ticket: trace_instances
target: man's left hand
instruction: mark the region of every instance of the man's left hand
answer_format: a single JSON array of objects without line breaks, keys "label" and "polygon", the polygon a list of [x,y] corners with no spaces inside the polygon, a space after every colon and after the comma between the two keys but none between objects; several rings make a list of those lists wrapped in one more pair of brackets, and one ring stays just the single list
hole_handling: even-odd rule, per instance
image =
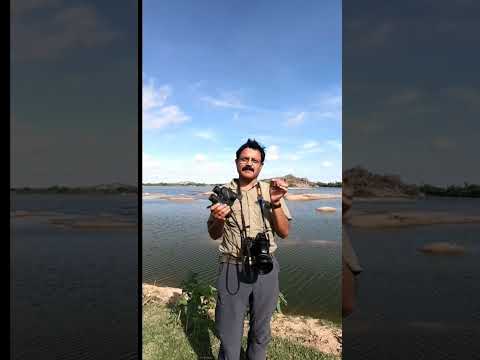
[{"label": "man's left hand", "polygon": [[288,185],[286,181],[282,179],[273,179],[270,183],[270,202],[275,205],[278,205],[281,199],[282,198],[287,194],[288,190]]}]

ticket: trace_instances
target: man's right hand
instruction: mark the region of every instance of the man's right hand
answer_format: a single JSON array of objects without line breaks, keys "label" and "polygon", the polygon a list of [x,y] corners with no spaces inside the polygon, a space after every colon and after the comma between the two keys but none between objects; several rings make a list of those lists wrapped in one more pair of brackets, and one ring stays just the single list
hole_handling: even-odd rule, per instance
[{"label": "man's right hand", "polygon": [[210,209],[211,211],[211,215],[217,220],[221,221],[225,221],[226,217],[231,213],[231,209],[228,205],[219,203],[215,203],[217,204],[212,205]]}]

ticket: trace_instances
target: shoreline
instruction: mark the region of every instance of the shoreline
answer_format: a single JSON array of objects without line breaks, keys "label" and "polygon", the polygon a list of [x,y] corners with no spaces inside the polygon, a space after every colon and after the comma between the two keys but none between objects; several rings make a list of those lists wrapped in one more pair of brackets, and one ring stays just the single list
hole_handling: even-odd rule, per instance
[{"label": "shoreline", "polygon": [[443,211],[410,211],[399,211],[378,213],[360,212],[352,212],[350,216],[346,219],[346,224],[347,223],[354,227],[367,228],[390,228],[423,225],[459,224],[480,224],[480,215],[457,214]]},{"label": "shoreline", "polygon": [[[307,316],[292,315],[280,314],[276,313],[272,318],[271,329],[272,327],[272,336],[282,338],[325,353],[340,356],[342,352],[342,331],[341,326],[325,320],[312,318]],[[182,291],[180,288],[166,287],[144,283],[142,283],[142,305],[144,306],[152,302],[158,302],[166,306],[176,301],[180,296]],[[244,333],[248,332],[248,320],[244,321]],[[209,313],[212,318],[214,318],[214,313]]]}]

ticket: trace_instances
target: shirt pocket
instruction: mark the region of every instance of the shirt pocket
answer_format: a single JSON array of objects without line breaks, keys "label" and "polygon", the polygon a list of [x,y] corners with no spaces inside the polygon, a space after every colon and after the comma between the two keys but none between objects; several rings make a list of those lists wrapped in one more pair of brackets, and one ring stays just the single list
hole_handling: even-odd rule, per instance
[{"label": "shirt pocket", "polygon": [[233,227],[237,229],[242,227],[241,207],[238,199],[237,201],[235,201],[231,208],[233,210],[232,211],[231,215],[227,218],[226,223],[228,226]]}]

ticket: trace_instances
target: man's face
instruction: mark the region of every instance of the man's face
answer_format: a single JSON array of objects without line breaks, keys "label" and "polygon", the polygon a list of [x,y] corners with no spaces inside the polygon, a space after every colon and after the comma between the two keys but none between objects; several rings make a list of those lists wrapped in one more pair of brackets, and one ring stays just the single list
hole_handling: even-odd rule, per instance
[{"label": "man's face", "polygon": [[238,173],[240,177],[250,180],[257,178],[263,166],[261,162],[261,155],[260,151],[249,148],[245,148],[240,154],[238,159],[235,160],[237,168]]}]

